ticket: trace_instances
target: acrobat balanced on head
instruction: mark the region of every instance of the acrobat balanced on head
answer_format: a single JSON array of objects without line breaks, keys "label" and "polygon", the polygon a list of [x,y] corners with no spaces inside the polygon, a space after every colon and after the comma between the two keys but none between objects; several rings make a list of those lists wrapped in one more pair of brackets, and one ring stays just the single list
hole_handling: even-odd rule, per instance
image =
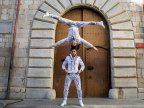
[{"label": "acrobat balanced on head", "polygon": [[100,26],[104,28],[105,28],[104,23],[103,25],[103,21],[98,22],[92,21],[75,21],[60,17],[61,16],[54,15],[48,12],[46,12],[43,16],[43,17],[47,17],[47,16],[57,20],[68,25],[69,27],[68,35],[67,37],[63,39],[58,41],[58,42],[55,43],[48,47],[54,47],[66,42],[67,42],[71,45],[70,46],[74,47],[72,46],[78,46],[82,43],[87,46],[93,48],[97,51],[97,48],[87,41],[85,40],[80,36],[78,28],[81,27],[88,25],[93,25]]}]

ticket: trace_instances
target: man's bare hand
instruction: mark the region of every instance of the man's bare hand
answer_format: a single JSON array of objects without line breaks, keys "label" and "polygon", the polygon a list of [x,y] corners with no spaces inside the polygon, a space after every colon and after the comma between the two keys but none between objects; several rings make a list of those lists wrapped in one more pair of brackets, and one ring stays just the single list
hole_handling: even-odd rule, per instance
[{"label": "man's bare hand", "polygon": [[65,70],[66,74],[68,71],[66,68]]}]

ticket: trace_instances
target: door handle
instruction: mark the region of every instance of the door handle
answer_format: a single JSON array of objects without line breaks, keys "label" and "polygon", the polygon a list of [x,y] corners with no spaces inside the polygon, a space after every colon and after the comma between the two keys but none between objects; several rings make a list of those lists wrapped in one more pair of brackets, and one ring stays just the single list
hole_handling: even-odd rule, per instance
[{"label": "door handle", "polygon": [[92,66],[87,66],[87,70],[93,70],[95,68]]}]

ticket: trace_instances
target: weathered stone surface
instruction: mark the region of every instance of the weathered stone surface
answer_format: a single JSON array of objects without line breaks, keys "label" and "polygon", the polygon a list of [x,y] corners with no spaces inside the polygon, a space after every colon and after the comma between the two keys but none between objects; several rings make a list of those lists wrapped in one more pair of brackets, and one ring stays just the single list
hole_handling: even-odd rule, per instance
[{"label": "weathered stone surface", "polygon": [[28,62],[28,60],[27,62],[28,58],[14,58],[14,67],[26,67]]},{"label": "weathered stone surface", "polygon": [[95,0],[86,0],[86,4],[88,4],[93,5],[93,4]]},{"label": "weathered stone surface", "polygon": [[59,13],[47,4],[46,3],[42,3],[44,4],[39,8],[45,11],[49,11],[47,12],[52,13],[56,15],[59,15]]},{"label": "weathered stone surface", "polygon": [[30,77],[53,77],[53,69],[51,68],[30,68],[29,67],[27,76]]},{"label": "weathered stone surface", "polygon": [[138,93],[138,98],[143,99],[144,99],[144,93]]},{"label": "weathered stone surface", "polygon": [[114,24],[112,25],[112,29],[123,30],[133,30],[131,21],[128,21],[126,22]]},{"label": "weathered stone surface", "polygon": [[32,33],[31,37],[35,38],[33,37],[38,38],[47,38],[45,37],[50,38],[55,38],[55,34],[53,30],[44,30],[46,31],[40,30],[33,30]]},{"label": "weathered stone surface", "polygon": [[113,40],[113,47],[116,48],[135,48],[134,40]]},{"label": "weathered stone surface", "polygon": [[10,80],[12,81],[10,82],[12,87],[24,87],[25,85],[25,81],[26,83],[25,78],[21,77],[14,77]]},{"label": "weathered stone surface", "polygon": [[34,47],[38,48],[36,47],[41,48],[46,48],[50,46],[51,44],[52,46],[53,40],[54,39],[31,39],[31,45],[29,46]]},{"label": "weathered stone surface", "polygon": [[0,77],[0,87],[6,87],[7,86],[8,78],[9,77]]},{"label": "weathered stone surface", "polygon": [[41,88],[27,88],[26,91],[27,91],[26,94],[26,98],[33,99],[55,99],[56,98],[56,94],[55,90],[51,89]]},{"label": "weathered stone surface", "polygon": [[0,67],[0,77],[8,77],[9,69],[9,67]]},{"label": "weathered stone surface", "polygon": [[71,0],[72,4],[72,5],[76,5],[81,4],[81,0]]},{"label": "weathered stone surface", "polygon": [[136,68],[114,68],[113,77],[136,77]]},{"label": "weathered stone surface", "polygon": [[9,98],[12,99],[25,99],[25,93],[19,92],[10,92]]},{"label": "weathered stone surface", "polygon": [[10,50],[12,49],[8,48],[0,48],[0,56],[5,56],[6,57],[10,56]]},{"label": "weathered stone surface", "polygon": [[71,4],[69,0],[58,0],[62,5],[63,3],[64,8],[68,8],[71,7]]},{"label": "weathered stone surface", "polygon": [[19,77],[24,78],[26,75],[26,68],[18,68],[14,67],[12,70],[12,72],[11,76],[14,77]]},{"label": "weathered stone surface", "polygon": [[30,55],[28,56],[33,57],[49,57],[54,58],[54,49],[30,49]]},{"label": "weathered stone surface", "polygon": [[[54,29],[55,28],[54,25],[55,24],[47,23],[48,22],[36,21],[36,19],[33,23],[33,28],[50,28]],[[41,35],[42,35],[42,34],[41,33]]]},{"label": "weathered stone surface", "polygon": [[140,93],[144,93],[144,88],[138,88],[138,92]]},{"label": "weathered stone surface", "polygon": [[115,88],[114,89],[110,89],[109,94],[109,98],[116,99],[122,99],[133,98],[137,98],[137,88],[123,88],[119,89]]},{"label": "weathered stone surface", "polygon": [[52,67],[53,66],[53,62],[52,59],[34,59],[30,58],[29,61],[29,66],[36,67]]},{"label": "weathered stone surface", "polygon": [[104,5],[107,0],[96,0],[95,4],[93,5],[95,6],[99,8],[100,8]]},{"label": "weathered stone surface", "polygon": [[105,12],[103,13],[105,13],[115,6],[118,2],[117,0],[108,0],[104,6],[103,6],[101,10]]},{"label": "weathered stone surface", "polygon": [[136,57],[136,50],[134,49],[113,49],[113,56],[116,57]]},{"label": "weathered stone surface", "polygon": [[114,66],[136,66],[136,59],[134,58],[114,58]]},{"label": "weathered stone surface", "polygon": [[135,78],[113,78],[112,82],[112,86],[115,87],[137,87],[137,79]]},{"label": "weathered stone surface", "polygon": [[[0,92],[0,99],[4,99],[6,97],[6,93],[8,92]],[[1,104],[0,103],[0,105],[1,105]],[[2,108],[3,108],[3,107],[2,106]]]},{"label": "weathered stone surface", "polygon": [[51,89],[52,85],[52,79],[46,78],[41,78],[43,79],[39,78],[27,78],[27,87],[50,87]]},{"label": "weathered stone surface", "polygon": [[117,39],[133,39],[134,37],[133,31],[112,31],[112,38]]},{"label": "weathered stone surface", "polygon": [[19,92],[24,93],[26,92],[26,88],[24,87],[10,87],[10,91],[14,93],[14,92],[17,93],[21,93]]},{"label": "weathered stone surface", "polygon": [[17,48],[16,47],[14,56],[17,57],[27,57],[28,55],[28,50],[25,48]]},{"label": "weathered stone surface", "polygon": [[[128,13],[126,12],[124,12],[120,14],[115,16],[116,17],[113,17],[109,19],[111,23],[115,23],[123,21],[130,20],[130,17]],[[108,13],[106,14],[110,15]],[[110,17],[111,16],[109,16],[109,17]]]},{"label": "weathered stone surface", "polygon": [[[122,5],[120,4],[117,5],[111,9],[111,10],[107,12],[107,16],[110,17],[112,17],[116,15],[125,11]],[[129,17],[129,19],[130,19],[130,18]]]}]

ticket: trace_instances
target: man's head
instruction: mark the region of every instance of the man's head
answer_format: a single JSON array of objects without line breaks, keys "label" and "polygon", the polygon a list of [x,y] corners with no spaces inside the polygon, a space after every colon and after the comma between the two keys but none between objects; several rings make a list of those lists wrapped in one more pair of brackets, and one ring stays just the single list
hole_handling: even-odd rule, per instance
[{"label": "man's head", "polygon": [[73,57],[77,56],[77,51],[75,47],[71,47],[71,54]]}]

